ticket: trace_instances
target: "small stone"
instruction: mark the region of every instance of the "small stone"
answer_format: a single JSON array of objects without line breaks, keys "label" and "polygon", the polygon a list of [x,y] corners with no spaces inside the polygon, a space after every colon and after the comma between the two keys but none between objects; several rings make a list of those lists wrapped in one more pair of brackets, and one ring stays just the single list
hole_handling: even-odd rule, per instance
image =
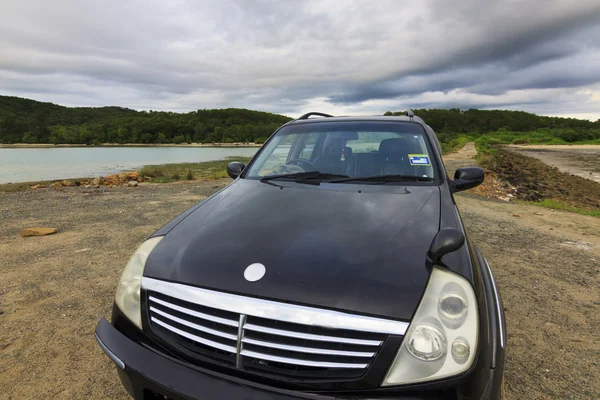
[{"label": "small stone", "polygon": [[553,228],[549,228],[549,230],[553,230]]},{"label": "small stone", "polygon": [[128,184],[129,187],[136,187],[138,186],[138,182],[136,181],[129,181]]},{"label": "small stone", "polygon": [[540,212],[535,212],[534,215],[542,216],[544,214]]},{"label": "small stone", "polygon": [[96,183],[93,187],[97,189],[101,187],[97,184]]},{"label": "small stone", "polygon": [[92,185],[97,186],[101,184],[103,180],[103,178],[101,177],[96,177],[98,178],[94,178],[91,182]]},{"label": "small stone", "polygon": [[37,236],[44,236],[53,234],[58,232],[58,228],[27,228],[25,229],[24,229],[20,232],[20,236],[24,237]]},{"label": "small stone", "polygon": [[513,217],[520,217],[520,215],[516,213],[512,214]]},{"label": "small stone", "polygon": [[73,186],[74,186],[74,183],[72,181],[66,180],[64,180],[61,182],[62,186],[68,186],[66,187]]}]

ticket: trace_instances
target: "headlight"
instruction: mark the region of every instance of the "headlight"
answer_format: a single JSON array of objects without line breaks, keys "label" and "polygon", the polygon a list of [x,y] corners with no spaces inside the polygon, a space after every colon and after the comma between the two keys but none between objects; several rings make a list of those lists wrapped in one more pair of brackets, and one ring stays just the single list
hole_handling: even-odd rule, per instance
[{"label": "headlight", "polygon": [[398,353],[381,386],[398,385],[439,379],[459,374],[469,369],[474,362],[478,341],[478,309],[474,292],[472,286],[465,278],[446,269],[434,267],[422,300],[407,332]]},{"label": "headlight", "polygon": [[123,272],[116,291],[115,300],[116,304],[123,313],[126,316],[141,329],[140,289],[141,285],[141,281],[146,261],[151,252],[154,248],[161,240],[163,236],[159,236],[147,240],[136,250],[129,260]]}]

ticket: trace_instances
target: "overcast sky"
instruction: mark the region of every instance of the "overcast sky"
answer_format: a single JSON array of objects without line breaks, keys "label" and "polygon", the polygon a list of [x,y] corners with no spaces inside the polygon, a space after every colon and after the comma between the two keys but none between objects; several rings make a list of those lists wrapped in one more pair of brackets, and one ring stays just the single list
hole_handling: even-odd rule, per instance
[{"label": "overcast sky", "polygon": [[305,111],[321,111],[341,115],[382,113],[388,110],[442,107],[519,109],[546,115],[571,116],[595,120],[600,118],[600,0],[515,0],[499,2],[493,0],[341,1],[225,0],[211,1],[161,0],[0,0],[0,94],[19,96],[71,106],[119,105],[136,109],[187,111],[203,108],[242,107],[296,116]]}]

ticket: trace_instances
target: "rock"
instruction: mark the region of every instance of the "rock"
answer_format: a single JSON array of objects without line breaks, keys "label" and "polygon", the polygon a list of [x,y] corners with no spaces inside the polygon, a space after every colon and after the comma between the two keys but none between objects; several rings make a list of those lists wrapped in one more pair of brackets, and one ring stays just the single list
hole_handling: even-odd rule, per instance
[{"label": "rock", "polygon": [[128,184],[129,187],[136,187],[138,186],[138,182],[136,181],[129,181]]},{"label": "rock", "polygon": [[540,212],[535,212],[534,215],[542,216],[544,214]]},{"label": "rock", "polygon": [[30,189],[35,190],[47,187],[45,185],[37,184],[35,185],[30,187]]},{"label": "rock", "polygon": [[61,183],[62,186],[67,186],[65,187],[74,186],[74,183],[71,181],[67,180],[63,180]]},{"label": "rock", "polygon": [[543,327],[546,333],[550,335],[556,335],[560,330],[560,326],[557,324],[549,322],[546,322]]},{"label": "rock", "polygon": [[520,217],[520,215],[515,213],[511,215],[514,217]]},{"label": "rock", "polygon": [[27,229],[23,229],[20,233],[20,236],[24,237],[35,236],[41,236],[50,235],[58,232],[58,228],[25,228]]},{"label": "rock", "polygon": [[97,189],[101,187],[97,184],[96,183],[93,187]]},{"label": "rock", "polygon": [[103,180],[103,178],[101,177],[96,177],[98,178],[94,178],[91,182],[91,184],[96,186],[101,184]]}]

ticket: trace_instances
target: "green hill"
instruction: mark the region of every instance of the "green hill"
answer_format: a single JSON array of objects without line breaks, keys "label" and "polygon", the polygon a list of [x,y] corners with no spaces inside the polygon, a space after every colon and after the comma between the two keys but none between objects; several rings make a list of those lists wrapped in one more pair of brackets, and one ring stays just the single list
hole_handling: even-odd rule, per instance
[{"label": "green hill", "polygon": [[[600,143],[600,119],[594,122],[572,118],[550,117],[519,111],[471,109],[467,110],[453,109],[414,109],[415,114],[422,118],[435,130],[440,141],[445,150],[450,150],[461,146],[468,141],[475,140],[479,148],[485,149],[494,144],[557,144],[580,143]],[[385,115],[405,115],[404,111],[397,112],[386,112]]]},{"label": "green hill", "polygon": [[[0,143],[16,143],[91,144],[114,143],[257,142],[263,141],[290,118],[285,116],[263,112],[235,108],[191,111],[187,113],[140,111],[119,107],[67,107],[16,97],[0,96]],[[469,140],[476,140],[478,144],[486,147],[491,144],[512,143],[600,143],[600,120],[593,122],[571,118],[546,117],[520,111],[439,109],[417,109],[414,113],[423,118],[435,131],[446,149],[454,148]],[[402,115],[402,112],[388,112],[384,115]]]},{"label": "green hill", "polygon": [[263,140],[269,136],[280,126],[291,119],[289,117],[265,112],[231,108],[227,109],[201,110],[184,113],[149,111],[139,111],[118,107],[67,107],[15,97],[0,96],[0,143],[51,143],[56,144],[147,143],[220,142],[250,142]]}]

